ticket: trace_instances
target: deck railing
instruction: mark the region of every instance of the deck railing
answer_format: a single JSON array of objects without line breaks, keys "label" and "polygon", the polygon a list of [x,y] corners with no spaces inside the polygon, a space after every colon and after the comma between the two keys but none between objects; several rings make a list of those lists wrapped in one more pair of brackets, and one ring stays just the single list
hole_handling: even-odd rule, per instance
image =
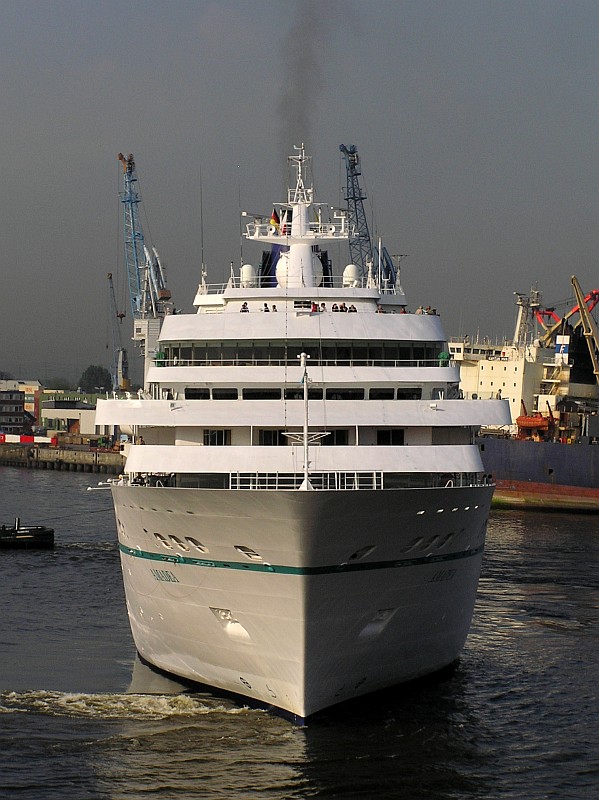
[{"label": "deck railing", "polygon": [[[238,276],[231,276],[225,283],[206,283],[199,286],[198,293],[202,295],[213,295],[224,294],[227,289],[246,289],[250,291],[254,289],[273,289],[277,287],[273,283],[274,279],[269,276],[258,276],[250,281],[242,279]],[[363,276],[349,285],[346,279],[339,275],[335,275],[324,279],[320,287],[314,287],[315,290],[322,289],[333,289],[376,288],[383,295],[402,295],[401,288],[385,282],[379,288],[377,279],[374,286],[368,286],[368,276]],[[319,302],[324,298],[319,297]]]},{"label": "deck railing", "polygon": [[[174,367],[249,366],[253,367],[268,366],[298,367],[298,361],[295,354],[291,354],[286,358],[275,358],[265,359],[236,357],[216,359],[200,358],[188,359],[155,357],[155,365],[159,367]],[[310,366],[332,367],[336,366],[347,367],[413,367],[417,368],[426,367],[438,367],[455,366],[455,360],[447,358],[417,359],[331,359],[310,355]]]}]

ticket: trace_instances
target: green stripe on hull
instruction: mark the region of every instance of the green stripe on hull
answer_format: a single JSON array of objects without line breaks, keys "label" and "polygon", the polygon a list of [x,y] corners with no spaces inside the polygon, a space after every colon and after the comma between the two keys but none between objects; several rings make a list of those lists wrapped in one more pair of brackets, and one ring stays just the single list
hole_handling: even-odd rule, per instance
[{"label": "green stripe on hull", "polygon": [[464,559],[479,555],[483,552],[484,544],[479,547],[449,554],[398,560],[349,564],[345,563],[329,566],[297,567],[282,565],[274,565],[265,563],[257,564],[249,564],[232,561],[218,561],[193,558],[176,555],[164,555],[128,547],[119,543],[119,549],[123,554],[137,558],[145,559],[162,563],[181,564],[209,568],[239,570],[265,573],[266,572],[301,576],[329,574],[399,568],[435,564]]}]

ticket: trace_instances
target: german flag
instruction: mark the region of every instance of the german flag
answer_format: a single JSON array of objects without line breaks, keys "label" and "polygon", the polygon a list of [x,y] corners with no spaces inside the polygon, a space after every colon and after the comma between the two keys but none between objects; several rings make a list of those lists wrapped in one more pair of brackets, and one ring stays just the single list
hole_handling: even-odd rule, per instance
[{"label": "german flag", "polygon": [[280,233],[280,220],[277,211],[273,207],[273,211],[271,215],[270,221],[270,225],[276,228],[277,233]]}]

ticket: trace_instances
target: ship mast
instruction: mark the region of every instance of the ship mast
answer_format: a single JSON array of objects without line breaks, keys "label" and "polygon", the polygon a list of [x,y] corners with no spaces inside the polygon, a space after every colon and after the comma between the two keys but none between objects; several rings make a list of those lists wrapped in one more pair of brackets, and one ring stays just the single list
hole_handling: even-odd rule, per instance
[{"label": "ship mast", "polygon": [[308,386],[309,382],[307,368],[307,359],[310,357],[303,351],[300,356],[300,365],[303,371],[302,376],[304,408],[303,437],[303,470],[304,478],[300,488],[302,490],[314,490],[309,478],[309,426],[308,413],[309,401]]}]

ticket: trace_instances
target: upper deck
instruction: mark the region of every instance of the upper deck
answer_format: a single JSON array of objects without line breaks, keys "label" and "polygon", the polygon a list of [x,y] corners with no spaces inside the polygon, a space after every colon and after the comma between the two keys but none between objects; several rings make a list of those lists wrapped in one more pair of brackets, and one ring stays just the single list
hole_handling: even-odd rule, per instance
[{"label": "upper deck", "polygon": [[[390,306],[379,303],[378,290],[361,290],[359,295],[324,289],[295,291],[289,298],[281,291],[259,289],[243,290],[233,289],[222,295],[217,295],[211,312],[169,316],[165,318],[159,338],[160,344],[171,342],[265,340],[298,340],[391,341],[407,341],[446,342],[440,316],[401,313],[401,305]],[[333,306],[344,302],[355,307],[355,313],[334,312]],[[377,305],[389,310],[379,313]],[[247,304],[247,313],[242,312],[243,303]],[[318,307],[318,311],[312,310],[312,302]]]}]

